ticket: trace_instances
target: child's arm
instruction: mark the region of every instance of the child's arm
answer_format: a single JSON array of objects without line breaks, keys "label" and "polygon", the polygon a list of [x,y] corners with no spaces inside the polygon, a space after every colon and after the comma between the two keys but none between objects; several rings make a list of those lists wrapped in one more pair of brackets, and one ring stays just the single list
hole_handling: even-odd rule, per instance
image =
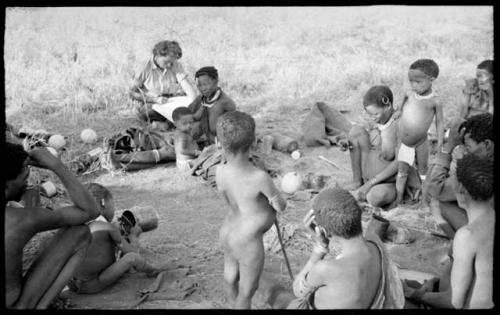
[{"label": "child's arm", "polygon": [[444,122],[443,111],[443,107],[442,103],[438,101],[435,105],[436,121],[437,141],[437,148],[438,152],[441,151],[442,146],[444,141]]},{"label": "child's arm", "polygon": [[408,94],[405,94],[402,102],[400,106],[396,108],[395,109],[394,115],[394,119],[398,119],[401,116],[403,109],[404,106],[408,100]]},{"label": "child's arm", "polygon": [[118,228],[117,228],[113,225],[111,229],[108,231],[109,235],[113,241],[114,241],[117,246],[120,246],[122,241],[122,237]]},{"label": "child's arm", "polygon": [[280,192],[276,187],[268,174],[262,171],[262,177],[259,184],[261,187],[261,192],[265,195],[268,200],[269,204],[278,212],[283,212],[287,206],[286,200],[281,197]]}]

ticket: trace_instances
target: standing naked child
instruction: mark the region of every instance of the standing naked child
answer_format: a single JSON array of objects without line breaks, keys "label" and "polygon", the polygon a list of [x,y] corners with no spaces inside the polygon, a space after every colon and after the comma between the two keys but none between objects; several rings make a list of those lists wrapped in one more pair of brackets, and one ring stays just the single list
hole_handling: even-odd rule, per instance
[{"label": "standing naked child", "polygon": [[197,143],[193,139],[191,133],[193,125],[193,113],[186,107],[179,107],[174,110],[172,116],[174,123],[176,127],[174,141],[176,157],[176,164],[178,168],[183,171],[189,171],[191,167],[190,162],[200,154]]},{"label": "standing naked child", "polygon": [[255,122],[249,114],[233,111],[225,114],[219,118],[217,125],[217,136],[220,141],[227,163],[219,166],[216,171],[216,181],[218,189],[231,207],[231,211],[226,218],[220,231],[220,238],[224,251],[224,276],[226,293],[236,309],[249,309],[251,305],[251,299],[258,287],[259,279],[263,269],[264,259],[263,235],[272,225],[276,218],[276,212],[282,212],[286,207],[286,202],[281,196],[268,174],[264,171],[254,166],[250,161],[250,148],[255,140]]},{"label": "standing naked child", "polygon": [[399,123],[399,135],[401,142],[398,155],[398,173],[396,183],[397,196],[394,204],[397,205],[402,201],[409,169],[414,163],[416,158],[418,169],[422,180],[425,180],[425,175],[427,172],[427,168],[429,153],[427,138],[427,133],[435,116],[437,135],[437,148],[439,152],[442,147],[444,135],[443,122],[443,109],[441,104],[432,90],[432,83],[437,77],[439,73],[438,65],[432,59],[420,59],[411,64],[408,75],[411,86],[412,92],[406,95],[400,108],[401,116]]},{"label": "standing naked child", "polygon": [[195,121],[199,122],[195,129],[195,138],[200,142],[200,140],[205,139],[209,144],[213,144],[215,141],[217,119],[226,112],[235,110],[236,108],[234,101],[226,94],[221,89],[218,85],[218,72],[216,68],[209,66],[199,69],[195,74],[196,84],[201,94],[189,105],[189,109],[193,112]]}]

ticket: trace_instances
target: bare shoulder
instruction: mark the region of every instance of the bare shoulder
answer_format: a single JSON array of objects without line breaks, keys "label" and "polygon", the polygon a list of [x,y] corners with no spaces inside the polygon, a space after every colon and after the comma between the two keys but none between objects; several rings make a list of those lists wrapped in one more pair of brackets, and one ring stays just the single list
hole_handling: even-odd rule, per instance
[{"label": "bare shoulder", "polygon": [[343,268],[342,263],[334,259],[323,259],[314,264],[314,265],[309,272],[308,278],[316,283],[326,283],[331,280],[338,281],[339,277],[345,274],[345,268]]}]

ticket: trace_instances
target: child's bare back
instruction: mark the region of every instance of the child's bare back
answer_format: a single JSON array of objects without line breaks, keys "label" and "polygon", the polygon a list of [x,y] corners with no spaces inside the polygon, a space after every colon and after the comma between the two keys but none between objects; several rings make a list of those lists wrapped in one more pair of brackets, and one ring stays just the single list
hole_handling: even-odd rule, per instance
[{"label": "child's bare back", "polygon": [[415,92],[408,96],[408,101],[403,110],[399,123],[401,141],[406,145],[413,148],[423,142],[426,138],[427,134],[436,112],[436,101],[435,97],[419,100],[415,96]]},{"label": "child's bare back", "polygon": [[476,248],[473,267],[474,271],[473,284],[468,294],[465,307],[473,309],[482,308],[489,308],[493,307],[493,302],[491,299],[493,291],[493,250],[495,223],[495,217],[494,213],[489,213],[481,216],[468,225],[463,227],[458,231],[465,229],[470,238],[469,243],[471,247]]},{"label": "child's bare back", "polygon": [[260,189],[265,179],[266,173],[250,164],[244,170],[230,165],[223,165],[218,168],[216,175],[218,187],[227,200],[231,207],[231,211],[226,218],[220,233],[222,243],[232,252],[246,251],[244,245],[249,242],[255,241],[262,242],[262,236],[272,225],[275,219],[275,211],[269,204],[268,200],[265,196],[261,194]]}]

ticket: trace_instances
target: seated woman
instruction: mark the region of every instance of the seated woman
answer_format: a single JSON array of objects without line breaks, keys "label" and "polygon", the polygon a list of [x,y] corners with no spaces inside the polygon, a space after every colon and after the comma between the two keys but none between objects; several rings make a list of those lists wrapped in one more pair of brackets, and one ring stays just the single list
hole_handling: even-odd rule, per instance
[{"label": "seated woman", "polygon": [[196,92],[193,86],[189,81],[185,72],[181,64],[178,60],[182,57],[182,50],[177,42],[165,40],[160,42],[155,45],[152,52],[153,56],[135,73],[129,92],[130,97],[137,102],[136,111],[139,119],[146,121],[172,121],[171,115],[174,109],[181,106],[187,106],[196,98]]},{"label": "seated woman", "polygon": [[372,86],[364,96],[363,105],[368,114],[378,126],[368,132],[363,126],[357,125],[352,127],[347,138],[339,141],[340,148],[345,149],[349,148],[353,175],[353,184],[346,189],[352,190],[358,189],[358,199],[367,201],[372,205],[377,207],[390,206],[396,201],[397,190],[407,191],[412,199],[417,198],[417,192],[420,187],[420,180],[415,170],[411,167],[407,174],[398,174],[398,176],[409,176],[405,187],[396,187],[396,177],[398,170],[398,162],[395,158],[399,142],[397,134],[397,119],[394,115],[393,100],[393,94],[387,86]]},{"label": "seated woman", "polygon": [[476,78],[469,79],[465,81],[465,87],[463,91],[463,96],[460,111],[460,117],[466,119],[474,115],[485,113],[487,112],[493,114],[494,112],[494,94],[493,85],[494,81],[493,72],[493,60],[483,60],[477,67],[476,74]]}]

